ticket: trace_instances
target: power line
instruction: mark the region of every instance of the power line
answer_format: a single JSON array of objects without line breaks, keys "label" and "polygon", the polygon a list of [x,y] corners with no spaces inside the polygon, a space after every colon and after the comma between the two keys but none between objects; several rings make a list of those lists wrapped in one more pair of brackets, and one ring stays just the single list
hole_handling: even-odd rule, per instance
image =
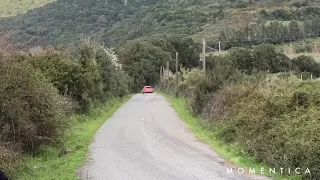
[{"label": "power line", "polygon": [[[301,4],[298,8],[289,15],[286,19],[287,20],[295,13],[303,6],[305,6],[305,4],[310,0],[306,0],[305,2]],[[284,19],[283,21],[281,21],[280,25],[285,21]]]},{"label": "power line", "polygon": [[206,45],[205,47],[212,50],[218,50],[215,48],[213,48]]},{"label": "power line", "polygon": [[[270,41],[275,41],[279,42],[284,41],[293,41],[293,39],[291,38],[279,38],[281,39],[277,38],[253,38],[255,39],[247,40],[236,40],[222,41],[219,42],[223,43],[239,43],[254,42],[259,41],[264,42],[269,40]],[[217,44],[218,46],[219,41],[212,41],[210,42],[205,43],[207,44]],[[215,50],[217,49],[206,45],[207,48],[214,50]],[[200,43],[192,43],[195,45],[203,45]],[[298,40],[304,40],[304,38],[300,39]],[[309,39],[308,37],[307,39]]]},{"label": "power line", "polygon": [[[270,38],[259,38],[252,40],[248,40],[232,41],[220,41],[220,43],[246,43],[253,42],[253,43],[259,40],[263,42],[263,43],[268,40],[276,40],[278,39]],[[286,43],[283,41],[293,41],[293,39],[291,38],[282,38],[277,40],[280,40],[274,43]],[[203,47],[213,50],[219,50],[216,48],[214,48],[207,45],[206,45]],[[218,40],[217,42],[213,42],[207,43],[205,44],[216,44],[214,43],[218,44],[219,42]],[[194,43],[194,45],[200,45],[200,43]],[[304,39],[299,39],[302,40],[306,40]],[[201,45],[203,45],[202,43]]]}]

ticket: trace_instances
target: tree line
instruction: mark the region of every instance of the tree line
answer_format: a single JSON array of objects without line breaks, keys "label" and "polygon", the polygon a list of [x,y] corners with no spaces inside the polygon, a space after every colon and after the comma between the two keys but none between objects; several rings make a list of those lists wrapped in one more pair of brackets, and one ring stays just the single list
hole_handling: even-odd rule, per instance
[{"label": "tree line", "polygon": [[[292,42],[309,38],[313,38],[320,37],[320,18],[316,18],[302,22],[296,21],[294,20],[289,22],[289,24],[285,24],[288,22],[276,21],[270,21],[266,23],[260,25],[256,25],[248,26],[243,29],[237,30],[233,32],[229,35],[225,32],[221,31],[218,39],[222,42],[222,49],[229,49],[233,47],[246,46],[252,46],[261,44],[265,43],[274,44],[279,44]],[[216,44],[214,44],[215,47],[218,48]]]}]

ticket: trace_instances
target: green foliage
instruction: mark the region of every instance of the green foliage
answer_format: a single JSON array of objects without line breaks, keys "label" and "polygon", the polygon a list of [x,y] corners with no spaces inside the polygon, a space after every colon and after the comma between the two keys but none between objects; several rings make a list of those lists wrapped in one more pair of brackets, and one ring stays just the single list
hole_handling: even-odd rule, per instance
[{"label": "green foliage", "polygon": [[304,56],[304,55],[293,59],[293,63],[298,67],[301,72],[309,72],[313,74],[314,76],[319,77],[320,75],[320,64],[315,61],[312,57]]},{"label": "green foliage", "polygon": [[[176,57],[176,52],[178,52],[178,56],[179,64],[183,67],[187,68],[191,68],[198,67],[199,63],[199,52],[197,52],[196,43],[190,38],[184,38],[179,36],[175,36],[174,35],[170,36],[165,36],[162,38],[150,38],[145,40],[149,42],[153,45],[159,47],[163,50],[171,53],[171,56],[174,60]],[[170,66],[170,70],[174,72],[175,70],[175,64],[174,64]]]},{"label": "green foliage", "polygon": [[[292,8],[287,2],[282,2],[272,3],[274,0],[256,3],[252,1],[248,3],[241,0],[236,0],[232,2],[224,0],[218,1],[182,1],[168,2],[167,0],[153,1],[141,0],[143,1],[131,1],[126,5],[121,1],[110,0],[106,1],[102,0],[97,1],[77,0],[79,1],[59,0],[37,9],[31,10],[24,14],[13,17],[0,19],[0,32],[4,33],[17,27],[23,26],[15,33],[14,42],[24,47],[38,45],[49,45],[68,44],[77,40],[82,34],[91,35],[98,35],[108,47],[114,46],[120,43],[142,37],[160,37],[174,35],[191,38],[198,41],[203,37],[214,42],[219,39],[219,32],[226,32],[228,39],[232,41],[223,43],[223,48],[229,48],[233,46],[239,46],[266,43],[280,43],[294,41],[287,35],[289,34],[288,27],[283,26],[279,26],[278,33],[268,33],[263,31],[262,25],[268,20],[284,20],[292,12],[287,9]],[[308,37],[314,37],[319,36],[319,13],[318,2],[314,2],[296,12],[290,19],[298,21],[304,26],[304,21],[308,20],[312,22],[312,26],[306,26],[304,31],[300,28],[300,38],[304,38],[304,33],[308,31]],[[23,0],[23,4],[27,4],[32,7],[36,7],[38,3],[43,4],[51,0],[34,0],[34,3],[27,3],[31,0]],[[258,8],[258,6],[265,9],[262,14],[256,13],[250,15],[247,10]],[[22,4],[17,5],[16,1],[10,1],[9,6],[15,6],[20,11]],[[240,24],[248,24],[249,31],[244,32],[246,27]],[[27,7],[20,12],[24,12],[31,8]],[[274,9],[279,7],[280,5],[282,9]],[[245,20],[243,23],[237,21]],[[25,22],[31,22],[26,25]],[[281,34],[281,38],[277,37]]]},{"label": "green foliage", "polygon": [[277,19],[281,19],[284,20],[288,18],[290,14],[290,13],[283,9],[277,9],[272,12],[273,16]]},{"label": "green foliage", "polygon": [[7,143],[9,142],[19,146],[26,152],[36,152],[41,145],[56,142],[61,134],[68,124],[64,117],[66,108],[66,101],[59,95],[57,91],[44,77],[41,73],[25,62],[18,62],[12,57],[5,56],[0,59],[0,100],[1,104],[0,109],[1,113],[0,122],[0,126],[2,130],[1,135],[1,142]]},{"label": "green foliage", "polygon": [[[55,49],[38,49],[32,50],[31,48],[30,52],[30,56],[20,55],[20,58],[25,60],[29,62],[34,68],[39,69],[48,80],[58,89],[60,94],[65,95],[74,95],[77,91],[77,86],[76,82],[80,81],[81,71],[81,65],[73,60],[71,56],[67,54],[67,50]],[[37,51],[34,54],[33,51]]]},{"label": "green foliage", "polygon": [[103,90],[102,86],[101,77],[99,70],[99,65],[97,62],[96,57],[96,53],[97,49],[96,44],[86,40],[84,40],[78,45],[77,54],[79,59],[79,63],[81,66],[81,74],[80,76],[81,80],[77,86],[77,92],[78,93],[74,94],[74,97],[77,101],[82,109],[82,111],[86,112],[90,109],[91,109],[92,104],[100,98],[101,98],[103,94]]},{"label": "green foliage", "polygon": [[131,82],[129,76],[124,72],[118,69],[121,67],[113,51],[89,40],[83,40],[72,49],[48,48],[44,49],[38,48],[31,49],[28,54],[21,52],[0,54],[0,110],[1,114],[0,121],[0,143],[0,165],[8,172],[12,174],[15,167],[18,163],[19,153],[38,153],[39,148],[44,145],[58,146],[61,141],[61,135],[65,133],[65,129],[69,127],[70,123],[68,117],[74,112],[72,108],[77,108],[78,112],[82,113],[86,113],[95,105],[109,101],[111,97],[124,97],[129,91]]},{"label": "green foliage", "polygon": [[[258,46],[253,50],[243,49],[239,49],[231,52],[228,56],[222,57],[210,57],[209,64],[210,64],[212,60],[217,59],[221,59],[220,62],[227,62],[242,72],[248,74],[252,74],[261,71],[267,71],[271,73],[285,72],[292,71],[296,70],[296,68],[292,62],[288,57],[281,53],[277,53],[274,46],[265,44]],[[225,68],[231,65],[227,66],[222,66]],[[228,69],[224,69],[225,72]]]},{"label": "green foliage", "polygon": [[234,63],[234,64],[238,69],[243,71],[244,72],[249,74],[253,72],[254,66],[253,64],[254,60],[251,54],[253,53],[250,50],[246,49],[240,49],[236,51],[235,51],[230,54],[230,58]]},{"label": "green foliage", "polygon": [[103,91],[106,93],[110,93],[106,95],[108,96],[112,95],[113,96],[122,97],[127,94],[129,93],[130,87],[131,79],[127,74],[122,71],[119,71],[121,67],[120,66],[117,55],[110,49],[106,49],[101,46],[97,51],[96,58],[99,65],[99,71],[101,75],[102,84],[103,86]]},{"label": "green foliage", "polygon": [[186,71],[182,76],[183,79],[187,86],[196,86],[204,77],[203,71],[199,69],[191,69],[190,71]]},{"label": "green foliage", "polygon": [[194,44],[194,41],[190,38],[184,38],[174,37],[170,37],[169,40],[170,44],[171,43],[175,49],[179,54],[178,59],[179,57],[179,64],[186,68],[193,68],[199,66],[199,54],[196,50],[196,48]]},{"label": "green foliage", "polygon": [[21,59],[24,59],[31,63],[34,67],[40,70],[50,82],[52,82],[54,86],[58,88],[61,95],[66,95],[72,97],[75,102],[79,105],[80,111],[87,112],[92,106],[98,102],[102,102],[111,96],[123,96],[129,92],[130,78],[123,72],[119,70],[120,66],[117,57],[112,50],[106,49],[102,46],[89,40],[82,40],[75,48],[73,54],[69,53],[70,49],[61,50],[59,49],[40,49],[38,52],[31,56],[20,56]]},{"label": "green foliage", "polygon": [[[252,50],[240,49],[232,52],[226,56],[208,56],[206,76],[200,69],[182,70],[182,75],[179,86],[172,85],[174,79],[169,80],[166,92],[174,92],[178,90],[180,96],[186,98],[186,106],[194,116],[202,116],[204,125],[208,128],[213,128],[219,139],[232,146],[236,146],[242,149],[241,154],[248,155],[260,162],[278,168],[284,167],[293,169],[299,167],[304,171],[309,167],[311,174],[301,174],[306,179],[314,179],[319,176],[319,147],[318,143],[320,94],[319,90],[320,84],[318,80],[301,81],[291,71],[298,73],[302,71],[318,76],[319,64],[311,58],[304,56],[299,57],[292,60],[275,50],[273,45],[261,45]],[[255,71],[263,71],[258,73]]]},{"label": "green foliage", "polygon": [[133,91],[139,92],[143,86],[150,85],[154,86],[158,82],[160,74],[159,73],[161,66],[165,67],[167,62],[172,65],[173,63],[170,52],[167,52],[158,47],[154,46],[150,43],[145,41],[134,40],[136,41],[130,41],[118,47],[116,51],[119,57],[119,61],[123,64],[123,70],[128,73],[129,76],[133,78]]},{"label": "green foliage", "polygon": [[268,71],[272,73],[282,72],[286,71],[290,71],[292,69],[291,60],[286,56],[282,54],[275,51],[275,47],[271,45],[263,45],[259,46],[254,50],[252,55],[254,60],[253,64],[253,67],[260,71]]},{"label": "green foliage", "polygon": [[[13,174],[12,179],[22,180],[27,179],[52,180],[52,178],[57,179],[66,179],[70,180],[79,178],[78,170],[84,165],[88,152],[88,147],[92,141],[93,138],[98,129],[106,122],[106,120],[112,116],[122,104],[126,102],[131,96],[126,96],[122,98],[112,98],[107,102],[102,104],[95,108],[90,110],[88,114],[82,114],[80,115],[76,114],[68,117],[68,121],[74,122],[71,128],[71,130],[64,134],[62,138],[64,140],[62,144],[58,146],[43,146],[41,149],[41,153],[37,156],[24,156],[20,159],[23,163],[10,174]],[[65,157],[58,157],[62,147],[67,147],[70,151]]]},{"label": "green foliage", "polygon": [[309,168],[312,174],[302,174],[306,179],[314,178],[319,176],[319,157],[318,136],[317,132],[319,129],[319,113],[318,109],[319,97],[319,81],[310,81],[302,82],[294,76],[282,77],[274,75],[270,75],[263,80],[226,86],[217,93],[208,105],[212,111],[205,113],[212,123],[221,127],[218,136],[226,142],[239,144],[245,149],[248,154],[260,161],[278,168],[283,167],[294,168],[299,167],[304,169]]},{"label": "green foliage", "polygon": [[300,39],[301,37],[300,29],[299,28],[299,24],[295,21],[291,21],[289,25],[289,30],[290,34],[289,32],[291,38],[294,40]]},{"label": "green foliage", "polygon": [[[187,36],[200,31],[200,27],[206,24],[209,20],[209,16],[205,13],[198,11],[198,8],[189,9],[181,6],[176,2],[158,1],[149,1],[145,0],[139,1],[131,1],[125,6],[123,1],[109,0],[107,2],[102,0],[97,1],[77,0],[79,1],[60,0],[38,9],[32,10],[25,14],[14,17],[0,19],[0,32],[4,32],[10,30],[27,22],[32,22],[18,32],[14,42],[25,46],[24,42],[28,42],[28,46],[39,44],[48,45],[66,44],[77,40],[81,34],[91,35],[95,34],[99,34],[102,38],[105,44],[109,46],[113,46],[119,43],[134,39],[141,37],[160,36],[158,35],[171,34]],[[192,2],[185,2],[188,4],[192,4]]]}]

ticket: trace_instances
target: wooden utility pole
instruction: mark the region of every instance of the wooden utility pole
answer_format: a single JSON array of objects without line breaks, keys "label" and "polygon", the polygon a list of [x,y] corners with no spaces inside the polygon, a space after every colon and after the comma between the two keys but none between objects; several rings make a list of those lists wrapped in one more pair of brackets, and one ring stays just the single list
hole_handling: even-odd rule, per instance
[{"label": "wooden utility pole", "polygon": [[166,68],[167,73],[166,74],[168,79],[169,77],[169,62],[167,60],[167,70]]},{"label": "wooden utility pole", "polygon": [[219,41],[219,54],[221,50],[221,41]]},{"label": "wooden utility pole", "polygon": [[203,57],[202,56],[203,66],[203,71],[205,75],[206,68],[205,66],[206,66],[205,54],[205,50],[206,46],[205,40],[203,37],[203,53],[202,51]]},{"label": "wooden utility pole", "polygon": [[176,52],[176,84],[178,87],[178,72],[179,74],[178,69],[178,62],[179,64],[178,56],[178,52]]},{"label": "wooden utility pole", "polygon": [[160,82],[162,83],[163,78],[162,65],[160,68]]},{"label": "wooden utility pole", "polygon": [[[179,84],[179,80],[178,77],[179,79],[178,65],[179,61],[178,63],[178,52],[176,52],[176,87],[177,89]],[[176,98],[178,96],[178,92],[176,89]]]}]

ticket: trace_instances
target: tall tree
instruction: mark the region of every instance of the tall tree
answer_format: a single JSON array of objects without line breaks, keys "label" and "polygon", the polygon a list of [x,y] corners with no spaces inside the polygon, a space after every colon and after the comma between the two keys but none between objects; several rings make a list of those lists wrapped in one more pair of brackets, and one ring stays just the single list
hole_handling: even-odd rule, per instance
[{"label": "tall tree", "polygon": [[219,41],[223,41],[221,43],[221,49],[225,49],[225,47],[227,43],[226,44],[227,38],[226,33],[224,31],[220,31],[219,40]]},{"label": "tall tree", "polygon": [[116,48],[116,52],[118,56],[120,63],[122,63],[123,69],[127,74],[133,78],[134,83],[132,87],[134,91],[139,91],[143,86],[148,85],[154,85],[158,82],[159,78],[159,70],[161,66],[165,66],[167,61],[169,62],[170,66],[173,66],[173,61],[170,52],[163,51],[160,47],[157,47],[151,44],[150,42],[142,40],[133,40],[125,43]]},{"label": "tall tree", "polygon": [[309,38],[314,37],[314,33],[312,27],[313,27],[313,23],[312,20],[308,20],[304,22],[304,28],[306,37]]},{"label": "tall tree", "polygon": [[296,21],[292,21],[289,23],[289,27],[290,33],[289,31],[290,37],[293,41],[297,40],[301,38],[301,35],[298,22]]},{"label": "tall tree", "polygon": [[219,40],[220,41],[227,41],[227,37],[225,32],[224,31],[220,31]]},{"label": "tall tree", "polygon": [[169,41],[174,47],[176,52],[177,51],[179,54],[179,61],[182,65],[183,67],[187,68],[191,68],[198,67],[199,65],[199,53],[198,53],[195,45],[193,40],[191,38],[187,38],[171,37],[169,40]]}]

